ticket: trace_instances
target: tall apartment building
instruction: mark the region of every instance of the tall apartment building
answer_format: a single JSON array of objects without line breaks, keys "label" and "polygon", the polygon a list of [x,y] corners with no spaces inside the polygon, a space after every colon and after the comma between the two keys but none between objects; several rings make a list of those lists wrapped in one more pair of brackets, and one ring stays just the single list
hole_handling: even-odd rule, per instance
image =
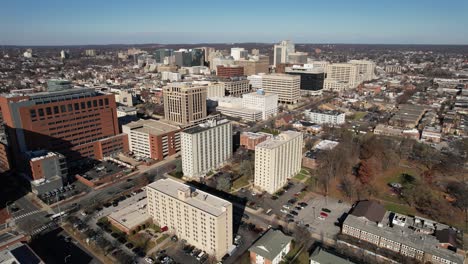
[{"label": "tall apartment building", "polygon": [[242,78],[232,78],[225,80],[221,80],[220,82],[224,87],[225,92],[226,96],[239,97],[243,96],[242,95],[250,92],[250,85],[249,80],[248,80],[244,77]]},{"label": "tall apartment building", "polygon": [[169,232],[173,233],[179,238],[213,256],[218,260],[233,249],[233,205],[227,201],[187,185],[171,179],[161,179],[147,186],[146,190],[148,203],[148,213],[159,226],[168,228]]},{"label": "tall apartment building", "polygon": [[122,132],[128,135],[129,147],[130,151],[137,155],[145,158],[149,158],[157,160],[161,160],[167,157],[175,154],[180,151],[180,128],[160,121],[152,120],[139,120],[122,126]]},{"label": "tall apartment building", "polygon": [[203,86],[197,86],[187,83],[173,83],[163,88],[164,108],[165,119],[171,121],[184,125],[195,123],[205,118],[207,114],[206,104],[207,92],[207,88]]},{"label": "tall apartment building", "polygon": [[298,102],[300,98],[300,82],[301,78],[300,76],[296,76],[285,74],[271,74],[267,75],[262,75],[262,89],[267,93],[272,93],[278,95],[278,101],[282,103],[293,104]]},{"label": "tall apartment building", "polygon": [[242,104],[243,108],[250,109],[258,110],[262,112],[262,119],[265,120],[273,116],[276,116],[278,109],[278,95],[274,94],[266,94],[263,90],[259,90],[256,92],[242,95]]},{"label": "tall apartment building", "polygon": [[244,67],[236,65],[218,65],[216,75],[221,78],[228,78],[235,77],[239,77],[244,75]]},{"label": "tall apartment building", "polygon": [[286,63],[288,62],[288,55],[295,52],[295,46],[293,42],[289,40],[283,40],[278,44],[274,45],[274,65],[276,66],[277,64]]},{"label": "tall apartment building", "polygon": [[235,47],[231,48],[231,57],[235,58],[234,59],[234,60],[238,60],[247,58],[248,55],[248,51],[243,48],[238,47]]},{"label": "tall apartment building", "polygon": [[359,82],[368,81],[375,79],[375,74],[374,74],[376,66],[374,62],[365,60],[350,60],[349,63],[357,66],[357,70],[359,75]]},{"label": "tall apartment building", "polygon": [[338,63],[334,64],[327,65],[327,76],[324,82],[324,89],[334,91],[341,91],[349,89],[356,88],[359,84],[359,73],[358,66],[348,63]]},{"label": "tall apartment building", "polygon": [[273,138],[267,140],[259,144],[255,148],[255,164],[254,185],[261,190],[267,191],[270,195],[274,193],[286,184],[288,179],[296,175],[300,171],[301,167],[303,140],[301,132],[286,131]]},{"label": "tall apartment building", "polygon": [[318,124],[340,125],[345,123],[345,114],[337,111],[333,111],[311,110],[305,110],[304,112],[304,116],[310,120],[312,122]]},{"label": "tall apartment building", "polygon": [[232,144],[232,128],[231,123],[227,120],[212,120],[200,125],[186,129],[181,134],[181,145],[182,167],[184,176],[194,178],[202,177],[212,170],[219,167],[231,157],[233,149]]},{"label": "tall apartment building", "polygon": [[85,56],[92,57],[96,56],[96,50],[92,49],[86,49],[85,52]]},{"label": "tall apartment building", "polygon": [[248,59],[243,59],[235,61],[234,60],[234,64],[244,67],[244,75],[248,76],[257,74],[262,73],[269,73],[269,56],[263,55],[259,55],[257,56],[252,56]]},{"label": "tall apartment building", "polygon": [[86,159],[99,159],[119,153],[128,151],[127,135],[119,134],[115,98],[113,94],[105,94],[98,92],[91,88],[70,88],[67,84],[62,87],[53,87],[51,91],[27,95],[0,95],[0,110],[3,122],[3,126],[6,139],[7,150],[11,156],[12,167],[23,173],[31,176],[31,172],[27,166],[29,159],[25,154],[30,151],[42,150],[56,152],[65,156],[69,167],[77,166]]}]

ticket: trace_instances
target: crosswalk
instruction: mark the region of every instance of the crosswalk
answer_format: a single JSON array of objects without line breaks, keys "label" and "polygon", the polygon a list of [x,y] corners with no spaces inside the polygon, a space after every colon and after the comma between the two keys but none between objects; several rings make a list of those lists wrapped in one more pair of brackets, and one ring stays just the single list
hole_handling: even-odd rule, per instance
[{"label": "crosswalk", "polygon": [[34,210],[36,211],[32,211],[18,216],[13,217],[12,220],[18,220],[28,216],[42,212],[42,210]]},{"label": "crosswalk", "polygon": [[53,228],[58,226],[59,225],[55,222],[51,222],[38,228],[32,231],[31,234],[33,236],[38,234],[49,228]]}]

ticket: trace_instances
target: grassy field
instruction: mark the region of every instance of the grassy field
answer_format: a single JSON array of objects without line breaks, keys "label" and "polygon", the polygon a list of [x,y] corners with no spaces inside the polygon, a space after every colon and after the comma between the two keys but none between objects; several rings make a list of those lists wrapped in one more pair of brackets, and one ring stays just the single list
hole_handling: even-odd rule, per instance
[{"label": "grassy field", "polygon": [[233,182],[233,186],[232,187],[233,189],[237,189],[245,186],[249,184],[248,177],[244,175],[242,176]]},{"label": "grassy field", "polygon": [[357,121],[363,118],[367,113],[368,112],[355,112],[353,118],[353,120]]}]

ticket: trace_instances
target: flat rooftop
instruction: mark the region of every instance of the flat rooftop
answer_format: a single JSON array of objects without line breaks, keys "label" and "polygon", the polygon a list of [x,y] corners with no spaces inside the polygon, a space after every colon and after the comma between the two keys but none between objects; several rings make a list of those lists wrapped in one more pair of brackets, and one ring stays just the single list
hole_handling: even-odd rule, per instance
[{"label": "flat rooftop", "polygon": [[255,147],[261,148],[272,149],[280,146],[297,137],[302,137],[302,133],[288,130],[289,131],[285,131],[278,135],[260,143]]},{"label": "flat rooftop", "polygon": [[185,199],[184,202],[189,205],[199,209],[207,213],[215,216],[219,216],[225,212],[227,207],[232,206],[232,204],[227,201],[210,194],[197,189],[193,187],[180,182],[176,181],[172,179],[162,179],[154,182],[147,186],[148,189],[152,189],[160,192],[180,201],[178,194],[179,190],[187,191],[188,189],[190,192],[190,196]]},{"label": "flat rooftop", "polygon": [[135,121],[123,126],[128,127],[132,130],[157,136],[180,130],[181,129],[177,126],[173,125],[161,121],[153,120],[145,120],[141,119],[142,120]]},{"label": "flat rooftop", "polygon": [[123,226],[128,229],[132,229],[137,226],[145,222],[150,219],[150,217],[147,212],[146,205],[147,207],[147,198],[139,201],[122,208],[119,210],[110,214],[108,217],[109,218]]},{"label": "flat rooftop", "polygon": [[211,129],[215,127],[229,123],[229,120],[225,119],[221,119],[223,120],[209,120],[206,122],[184,130],[183,133],[192,134],[200,133],[201,132]]}]

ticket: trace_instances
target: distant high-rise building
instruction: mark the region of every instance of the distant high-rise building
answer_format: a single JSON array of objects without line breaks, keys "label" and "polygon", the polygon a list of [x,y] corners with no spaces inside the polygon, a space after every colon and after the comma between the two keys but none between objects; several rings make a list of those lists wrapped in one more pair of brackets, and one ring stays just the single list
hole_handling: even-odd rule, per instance
[{"label": "distant high-rise building", "polygon": [[307,59],[308,53],[306,52],[294,52],[288,54],[288,63],[293,64],[303,64],[307,63]]},{"label": "distant high-rise building", "polygon": [[276,65],[282,63],[288,63],[288,55],[295,52],[295,46],[293,42],[289,40],[283,40],[278,44],[274,45],[274,65]]},{"label": "distant high-rise building", "polygon": [[204,52],[204,62],[207,63],[209,62],[210,54],[215,52],[215,48],[211,47],[200,47],[196,49],[202,49]]},{"label": "distant high-rise building", "polygon": [[300,98],[300,83],[301,77],[292,75],[284,74],[270,74],[262,76],[262,89],[267,93],[272,93],[278,95],[278,101],[282,103],[293,104],[298,102]]},{"label": "distant high-rise building", "polygon": [[259,56],[260,54],[260,53],[259,49],[252,49],[251,52],[252,55],[255,56]]},{"label": "distant high-rise building", "polygon": [[249,80],[248,80],[244,77],[239,78],[238,77],[222,80],[220,82],[224,87],[226,96],[240,97],[244,94],[249,93],[251,89],[250,88]]},{"label": "distant high-rise building", "polygon": [[239,77],[244,75],[244,67],[236,65],[218,65],[217,68],[217,76],[223,78]]},{"label": "distant high-rise building", "polygon": [[224,164],[231,156],[233,151],[232,142],[232,128],[231,123],[227,120],[210,120],[207,122],[185,130],[181,134],[181,145],[182,169],[185,177],[197,178],[206,175],[208,172],[217,168]]},{"label": "distant high-rise building", "polygon": [[206,87],[202,86],[196,86],[186,83],[173,83],[163,88],[164,108],[165,119],[171,121],[184,125],[192,124],[205,118],[207,115],[206,103],[207,93]]},{"label": "distant high-rise building", "polygon": [[70,54],[69,50],[61,50],[60,55],[61,59],[68,59],[70,58]]},{"label": "distant high-rise building", "polygon": [[262,73],[269,73],[269,56],[260,55],[258,56],[253,56],[249,58],[251,59],[239,60],[233,62],[237,65],[244,67],[244,75],[248,76],[257,74]]},{"label": "distant high-rise building", "polygon": [[179,239],[200,249],[220,260],[234,248],[233,244],[233,205],[229,202],[188,185],[172,179],[162,179],[154,182],[146,187],[147,197],[147,205],[148,213],[153,219],[155,223],[162,227],[167,227],[168,231],[176,235]]},{"label": "distant high-rise building", "polygon": [[248,54],[248,50],[247,52],[244,48],[234,47],[235,48],[231,48],[231,57],[235,58],[234,59],[234,60],[238,60],[247,58]]},{"label": "distant high-rise building", "polygon": [[155,49],[153,56],[154,54],[154,58],[157,64],[158,63],[163,63],[164,65],[164,61],[166,57],[170,57],[173,56],[174,52],[172,49],[157,49],[156,51]]},{"label": "distant high-rise building", "polygon": [[85,52],[85,56],[92,57],[96,56],[96,50],[92,49],[86,49]]},{"label": "distant high-rise building", "polygon": [[288,179],[293,177],[301,170],[302,152],[303,143],[302,132],[286,131],[275,137],[271,138],[256,145],[255,150],[255,165],[254,186],[271,194],[277,191],[286,184]]},{"label": "distant high-rise building", "polygon": [[181,49],[183,50],[174,51],[175,61],[175,65],[179,66],[180,67],[188,67],[192,66],[192,53],[187,50],[185,50]]},{"label": "distant high-rise building", "polygon": [[204,66],[205,60],[205,56],[204,49],[200,48],[195,48],[190,50],[192,57],[191,65],[189,66]]}]

